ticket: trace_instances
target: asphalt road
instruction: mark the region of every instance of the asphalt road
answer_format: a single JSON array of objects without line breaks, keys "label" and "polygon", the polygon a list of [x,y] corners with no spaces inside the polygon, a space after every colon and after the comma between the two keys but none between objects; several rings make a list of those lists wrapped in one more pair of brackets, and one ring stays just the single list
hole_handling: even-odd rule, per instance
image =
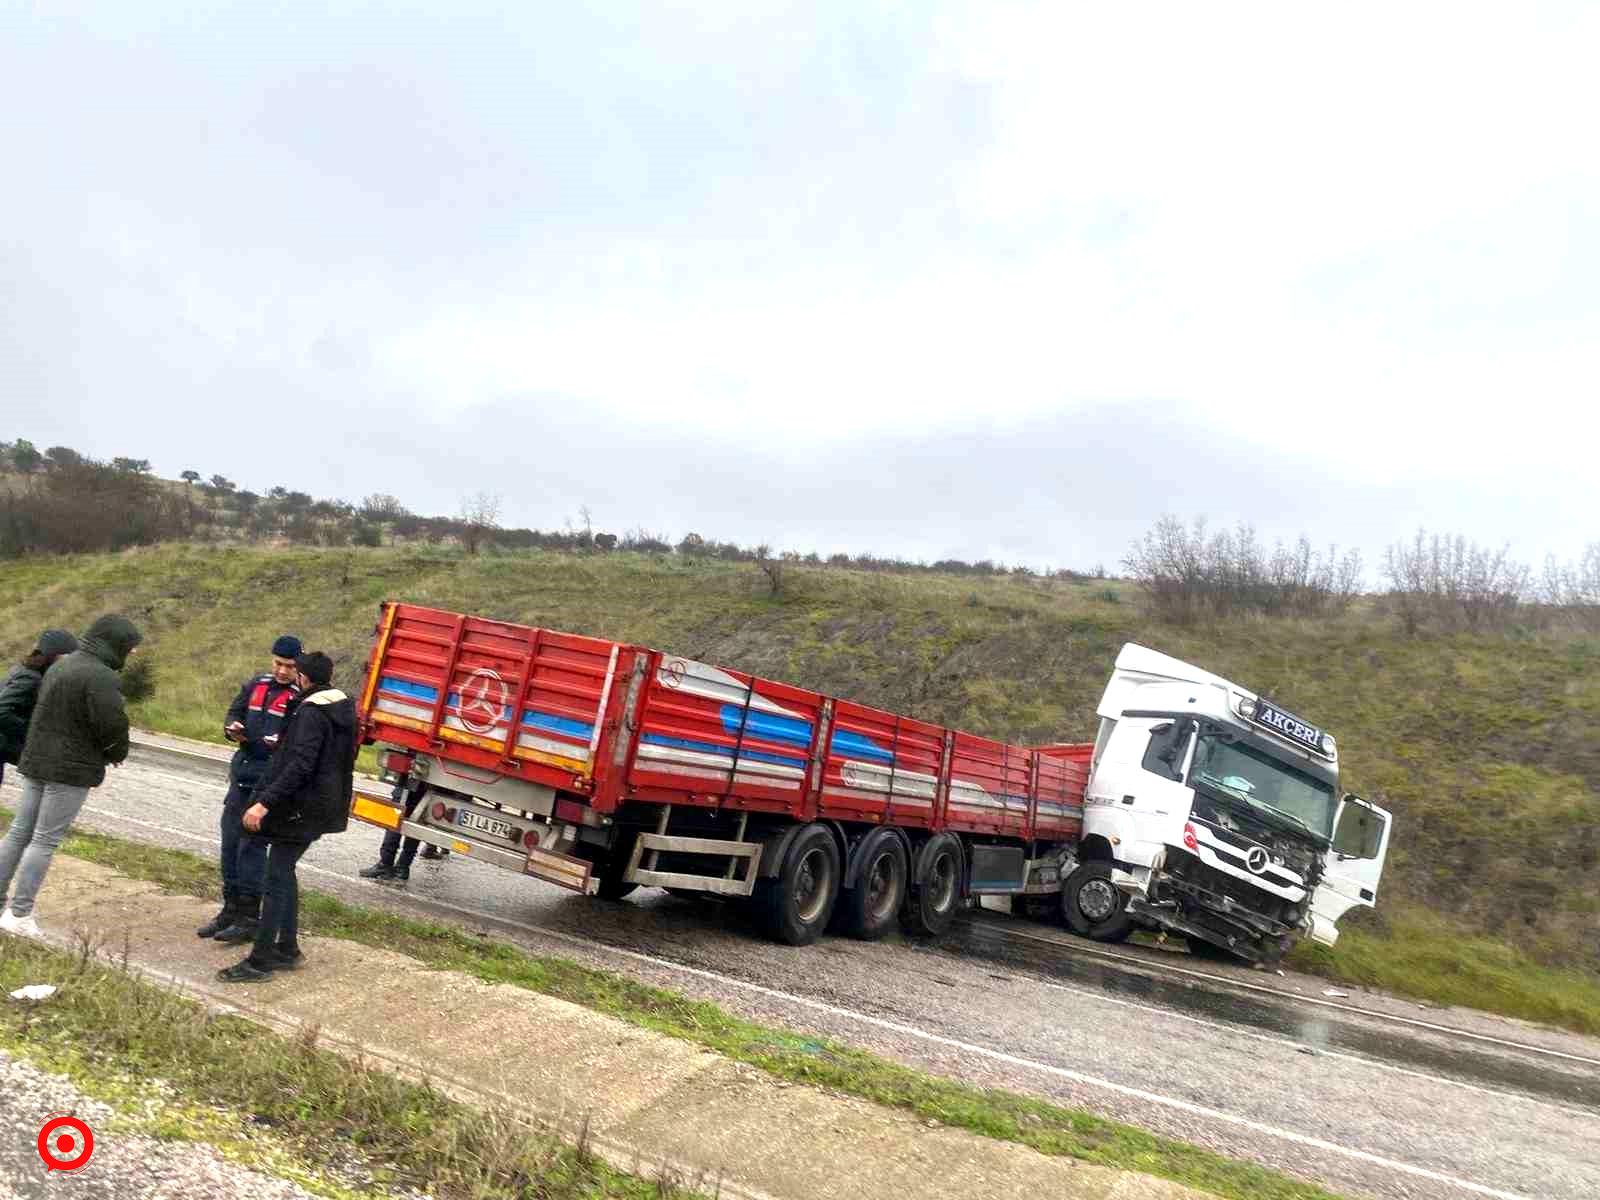
[{"label": "asphalt road", "polygon": [[[407,889],[370,884],[354,874],[375,859],[379,830],[354,827],[311,848],[301,868],[306,884],[352,900],[456,923],[539,952],[559,954],[715,1001],[752,1018],[846,1041],[933,1073],[1046,1097],[1311,1179],[1352,1196],[1453,1198],[1479,1196],[1589,1200],[1600,1193],[1600,1042],[1476,1014],[1425,1010],[1414,1003],[1372,996],[1325,997],[1326,982],[1223,969],[1172,952],[1087,944],[1054,929],[987,912],[976,914],[941,942],[827,940],[807,948],[763,942],[741,921],[737,907],[675,899],[651,890],[612,905],[461,858],[417,863]],[[81,823],[130,838],[202,852],[214,851],[222,791],[217,766],[143,751],[92,794]],[[39,909],[49,924],[47,892]]]}]

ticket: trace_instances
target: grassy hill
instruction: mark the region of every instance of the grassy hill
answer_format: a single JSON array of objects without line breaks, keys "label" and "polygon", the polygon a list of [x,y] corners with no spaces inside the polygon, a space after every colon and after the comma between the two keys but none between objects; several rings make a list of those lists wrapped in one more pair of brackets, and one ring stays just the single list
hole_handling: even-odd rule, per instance
[{"label": "grassy hill", "polygon": [[615,638],[633,640],[987,734],[1028,742],[1092,737],[1095,704],[1119,645],[1135,639],[1261,690],[1339,736],[1347,786],[1395,810],[1398,826],[1379,911],[1348,923],[1338,951],[1298,950],[1300,965],[1432,997],[1600,1030],[1600,888],[1600,637],[1557,633],[1403,636],[1394,620],[1366,604],[1326,621],[1244,618],[1212,628],[1179,629],[1148,619],[1131,584],[790,567],[776,597],[754,565],[641,554],[493,553],[474,558],[441,549],[283,549],[164,546],[109,555],[27,559],[0,567],[0,651],[15,658],[47,624],[80,629],[100,611],[123,610],[145,627],[158,669],[157,694],[134,711],[142,725],[217,740],[221,713],[241,679],[261,666],[273,635],[288,629],[339,659],[342,681],[352,683],[368,647],[378,600],[392,597]]}]

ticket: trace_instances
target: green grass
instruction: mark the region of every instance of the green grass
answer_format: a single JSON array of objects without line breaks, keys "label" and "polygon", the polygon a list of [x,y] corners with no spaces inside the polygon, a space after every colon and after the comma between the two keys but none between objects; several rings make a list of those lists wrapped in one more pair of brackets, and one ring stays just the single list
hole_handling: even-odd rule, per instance
[{"label": "green grass", "polygon": [[[24,559],[0,567],[0,649],[18,655],[47,624],[82,628],[101,610],[125,610],[146,628],[158,672],[157,692],[133,712],[140,724],[168,732],[217,741],[222,711],[242,679],[263,666],[272,636],[289,629],[336,656],[341,685],[354,688],[367,653],[379,600],[392,597],[647,644],[985,734],[1025,742],[1087,739],[1094,731],[1096,703],[1120,644],[1137,639],[1271,695],[1340,737],[1345,785],[1395,810],[1397,823],[1379,909],[1449,914],[1452,930],[1557,970],[1575,969],[1600,996],[1600,892],[1592,883],[1600,863],[1600,638],[1567,631],[1406,636],[1372,601],[1329,620],[1241,618],[1209,627],[1173,628],[1148,619],[1132,584],[791,567],[776,598],[753,565],[636,554],[514,553],[467,557],[445,548],[279,549],[174,545],[107,555]],[[1385,945],[1409,926],[1396,922],[1351,943]],[[1420,958],[1427,938],[1391,947],[1398,959]]]},{"label": "green grass", "polygon": [[[0,992],[43,981],[60,989],[47,1003],[0,1007],[0,1048],[68,1077],[89,1093],[116,1106],[146,1107],[156,1097],[157,1113],[132,1127],[159,1136],[214,1142],[253,1165],[269,1165],[329,1196],[360,1194],[326,1183],[322,1173],[347,1170],[352,1152],[379,1186],[428,1189],[441,1200],[640,1200],[684,1194],[665,1180],[651,1181],[614,1171],[579,1146],[571,1147],[498,1114],[469,1108],[422,1084],[412,1083],[315,1045],[315,1031],[288,1040],[240,1018],[219,1015],[97,960],[88,944],[72,954],[8,938],[0,949]],[[264,1124],[290,1149],[287,1156],[262,1156],[259,1138],[246,1138],[243,1127]],[[175,1095],[154,1090],[153,1079],[169,1085]]]},{"label": "green grass", "polygon": [[1475,935],[1456,922],[1414,906],[1401,905],[1384,912],[1381,930],[1368,921],[1345,928],[1334,948],[1303,942],[1287,959],[1288,966],[1346,983],[1364,985],[1441,1005],[1459,1005],[1592,1034],[1600,1034],[1600,992],[1589,973],[1542,965],[1503,941]]},{"label": "green grass", "polygon": [[[301,930],[407,955],[432,968],[457,971],[566,1000],[653,1031],[689,1041],[792,1082],[827,1088],[913,1113],[921,1119],[1028,1146],[1044,1153],[1160,1176],[1225,1197],[1254,1200],[1326,1200],[1333,1195],[1318,1186],[1089,1114],[998,1089],[981,1089],[926,1074],[830,1040],[812,1039],[738,1018],[714,1005],[557,957],[536,955],[436,924],[354,906],[316,891],[302,890]],[[192,854],[130,842],[97,833],[75,832],[63,844],[63,851],[181,894],[216,896],[215,865]]]}]

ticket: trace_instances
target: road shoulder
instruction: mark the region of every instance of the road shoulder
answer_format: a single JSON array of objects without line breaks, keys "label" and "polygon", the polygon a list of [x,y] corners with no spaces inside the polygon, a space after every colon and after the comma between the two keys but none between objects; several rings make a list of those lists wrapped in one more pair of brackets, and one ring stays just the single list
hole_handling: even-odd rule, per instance
[{"label": "road shoulder", "polygon": [[1198,1197],[1206,1194],[1162,1179],[1039,1153],[1023,1146],[921,1121],[903,1112],[783,1080],[684,1042],[527,989],[426,968],[409,957],[339,939],[310,939],[307,967],[264,984],[227,988],[213,981],[214,971],[239,953],[192,936],[211,911],[204,901],[169,894],[100,865],[62,856],[53,866],[46,929],[62,939],[81,934],[126,956],[130,966],[213,1005],[228,1006],[278,1028],[318,1027],[322,1044],[387,1063],[397,1071],[423,1075],[482,1104],[494,1104],[572,1139],[585,1129],[593,1148],[622,1168],[662,1166],[684,1176],[723,1180],[723,1193],[774,1197],[841,1198],[911,1187],[924,1196],[1043,1190],[1060,1197]]}]

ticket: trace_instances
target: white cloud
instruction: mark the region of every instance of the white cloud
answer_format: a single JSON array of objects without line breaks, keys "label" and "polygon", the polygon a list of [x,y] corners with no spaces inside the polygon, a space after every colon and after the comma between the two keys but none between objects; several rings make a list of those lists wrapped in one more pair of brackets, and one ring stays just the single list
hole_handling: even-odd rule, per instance
[{"label": "white cloud", "polygon": [[[1600,167],[1589,146],[1600,81],[1590,62],[1600,15],[1586,7],[979,4],[951,7],[924,21],[861,7],[673,20],[393,17],[379,46],[358,19],[306,14],[292,36],[243,16],[99,39],[52,28],[0,60],[0,102],[52,116],[0,130],[8,160],[42,163],[30,186],[0,196],[13,246],[12,372],[89,430],[127,399],[173,414],[186,445],[226,452],[233,429],[189,428],[183,414],[218,402],[367,410],[366,428],[470,430],[488,405],[514,438],[515,418],[582,417],[590,441],[649,439],[674,461],[717,461],[719,488],[677,480],[672,519],[718,534],[717,505],[743,461],[807,477],[833,463],[869,480],[856,456],[960,458],[966,480],[1007,469],[984,459],[1031,432],[1060,438],[1047,460],[1129,485],[1100,537],[1075,526],[1075,543],[1114,560],[1126,512],[1205,511],[1221,522],[1254,515],[1247,487],[1382,492],[1385,512],[1452,526],[1509,507],[1534,552],[1576,544],[1570,497],[1589,486],[1600,380]],[[814,528],[817,543],[1052,556],[1061,535],[1013,524],[998,551],[983,521],[946,539],[926,531],[927,491],[875,494],[872,529],[842,509]],[[337,468],[349,491],[394,490],[411,444],[395,433]],[[794,521],[792,510],[757,486],[742,521]],[[467,438],[449,462],[465,482],[429,475],[447,496],[476,486]],[[1184,463],[1167,433],[1205,430],[1204,455]],[[1165,446],[1156,474],[1139,472],[1151,439]]]}]

